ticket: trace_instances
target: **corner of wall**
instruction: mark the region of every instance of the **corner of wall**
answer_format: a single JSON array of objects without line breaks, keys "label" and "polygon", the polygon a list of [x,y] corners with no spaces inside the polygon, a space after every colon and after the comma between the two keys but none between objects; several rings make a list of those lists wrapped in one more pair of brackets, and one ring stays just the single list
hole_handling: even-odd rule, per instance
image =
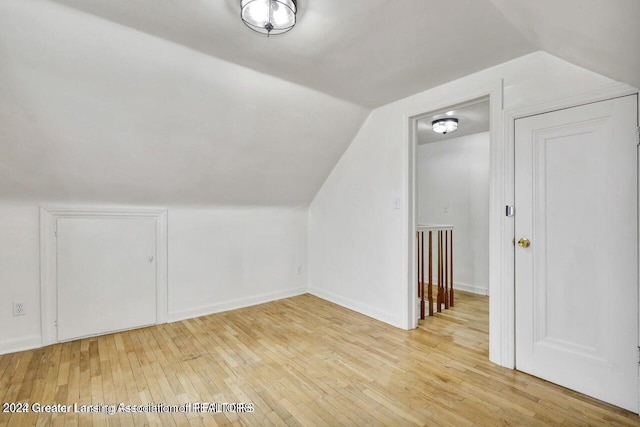
[{"label": "corner of wall", "polygon": [[308,293],[322,299],[356,312],[366,316],[404,330],[408,330],[407,325],[401,324],[393,314],[385,311],[373,306],[320,289],[314,287],[310,287]]},{"label": "corner of wall", "polygon": [[245,298],[237,299],[223,302],[170,313],[168,315],[168,322],[170,323],[192,318],[243,308],[275,301],[301,295],[308,293],[308,287],[303,286],[297,288],[261,294]]},{"label": "corner of wall", "polygon": [[40,335],[32,335],[24,337],[0,342],[0,355],[24,351],[42,347],[42,341]]}]

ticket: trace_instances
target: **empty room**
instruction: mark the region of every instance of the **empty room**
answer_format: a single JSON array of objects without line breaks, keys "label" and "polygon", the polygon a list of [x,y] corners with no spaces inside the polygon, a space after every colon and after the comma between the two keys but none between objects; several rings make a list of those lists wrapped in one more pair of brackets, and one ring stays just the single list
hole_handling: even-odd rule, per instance
[{"label": "empty room", "polygon": [[639,161],[640,3],[636,0],[457,0],[446,2],[427,0],[0,0],[0,426],[275,425],[303,426],[640,425]]}]

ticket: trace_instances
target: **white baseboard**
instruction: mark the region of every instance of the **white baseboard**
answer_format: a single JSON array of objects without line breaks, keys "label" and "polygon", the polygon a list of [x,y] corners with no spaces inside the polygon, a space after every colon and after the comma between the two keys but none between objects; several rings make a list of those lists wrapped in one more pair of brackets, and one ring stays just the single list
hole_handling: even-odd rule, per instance
[{"label": "white baseboard", "polygon": [[[454,291],[459,290],[480,295],[488,296],[490,291],[486,288],[458,282],[454,282],[454,287],[453,285]],[[438,287],[437,281],[433,282],[434,289]],[[426,289],[425,292],[426,294]]]},{"label": "white baseboard", "polygon": [[454,291],[459,290],[471,293],[487,296],[489,295],[489,291],[487,288],[481,287],[476,286],[463,283],[454,282]]},{"label": "white baseboard", "polygon": [[5,354],[18,352],[42,347],[42,339],[40,335],[32,335],[27,337],[4,341],[0,341],[0,355]]},{"label": "white baseboard", "polygon": [[[168,318],[169,323],[215,313],[237,309],[300,295],[307,293],[308,289],[306,286],[292,289],[274,292],[225,302],[173,313],[169,313]],[[39,335],[32,335],[26,337],[4,341],[0,341],[0,355],[39,348],[42,347],[42,337]]]},{"label": "white baseboard", "polygon": [[309,293],[317,297],[357,312],[364,315],[391,325],[403,329],[405,328],[398,324],[396,317],[391,313],[379,309],[352,299],[347,298],[317,288],[311,287],[308,290]]},{"label": "white baseboard", "polygon": [[257,295],[245,298],[228,301],[186,310],[170,313],[168,315],[168,322],[173,322],[232,310],[251,306],[300,295],[307,293],[308,287],[300,287],[292,289]]}]

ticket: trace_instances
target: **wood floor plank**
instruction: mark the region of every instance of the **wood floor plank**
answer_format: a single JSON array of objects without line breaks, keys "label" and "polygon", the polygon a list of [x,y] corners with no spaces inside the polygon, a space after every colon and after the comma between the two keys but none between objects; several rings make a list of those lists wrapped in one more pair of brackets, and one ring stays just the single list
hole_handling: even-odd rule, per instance
[{"label": "wood floor plank", "polygon": [[309,295],[179,322],[54,345],[46,348],[0,356],[0,398],[4,402],[26,401],[46,404],[179,405],[200,403],[253,403],[254,412],[227,412],[79,414],[0,414],[0,426],[44,425],[149,426],[270,425],[282,426],[391,425],[469,426],[474,425],[580,426],[603,425],[640,426],[640,416],[516,371],[502,368],[488,362],[488,298],[457,291],[456,306],[424,320],[415,331],[403,331]]}]

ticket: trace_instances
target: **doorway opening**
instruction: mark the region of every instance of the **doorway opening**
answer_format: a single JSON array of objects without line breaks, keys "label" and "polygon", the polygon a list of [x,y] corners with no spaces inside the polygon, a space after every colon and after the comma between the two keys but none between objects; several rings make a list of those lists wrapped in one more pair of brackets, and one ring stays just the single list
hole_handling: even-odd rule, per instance
[{"label": "doorway opening", "polygon": [[[418,277],[417,284],[421,306],[418,327],[428,328],[433,314],[455,316],[455,324],[466,324],[485,334],[486,347],[488,332],[489,258],[489,188],[490,166],[490,102],[488,96],[422,115],[415,122],[415,205],[418,242]],[[426,300],[427,310],[423,309],[421,293],[430,296]],[[446,310],[465,311],[464,317]],[[448,123],[454,126],[447,128]]]},{"label": "doorway opening", "polygon": [[[497,80],[491,85],[469,88],[462,92],[451,94],[445,99],[424,105],[413,114],[406,115],[406,163],[405,174],[407,209],[404,226],[406,247],[406,292],[408,329],[417,329],[420,316],[420,303],[417,299],[418,276],[417,272],[418,256],[418,248],[416,235],[418,228],[417,206],[418,202],[417,187],[418,123],[421,120],[476,104],[489,101],[489,142],[490,160],[489,183],[489,240],[488,244],[489,260],[489,278],[491,298],[489,302],[489,360],[504,366],[504,353],[503,344],[508,341],[514,328],[507,328],[500,320],[503,306],[510,303],[504,300],[503,282],[508,279],[509,260],[512,256],[513,220],[504,216],[504,203],[512,203],[507,180],[510,172],[505,169],[509,164],[507,155],[511,151],[504,146],[502,115],[503,117],[503,80]],[[454,285],[454,307],[458,297],[454,282],[461,282],[454,267],[453,281]],[[449,309],[450,313],[460,313]],[[488,297],[479,295],[486,300]]]},{"label": "doorway opening", "polygon": [[[497,358],[502,330],[496,331],[496,324],[489,328],[489,311],[496,307],[489,308],[489,292],[490,274],[495,278],[496,271],[501,268],[502,233],[491,233],[490,229],[502,231],[504,218],[490,200],[502,202],[501,191],[502,187],[500,137],[500,121],[502,109],[502,83],[498,84],[479,90],[445,104],[434,105],[408,118],[408,233],[411,238],[408,242],[409,288],[408,298],[409,310],[409,324],[415,328],[429,325],[430,316],[420,321],[420,301],[417,297],[421,278],[418,258],[421,254],[417,236],[418,225],[424,223],[453,226],[453,258],[455,269],[453,277],[454,310],[443,309],[442,317],[460,315],[463,309],[474,315],[467,319],[482,331],[483,338],[477,341],[477,346],[486,349],[488,341],[490,357]],[[449,117],[458,118],[458,130],[441,135],[434,134],[432,127],[435,120]],[[437,233],[433,233],[434,293],[435,311],[437,311]],[[472,239],[477,239],[482,234],[484,242],[472,247],[467,246]],[[481,164],[465,167],[469,157]],[[425,238],[425,259],[428,255],[428,238]],[[470,209],[474,210],[475,218],[470,218]],[[455,187],[464,184],[465,190]],[[451,325],[461,323],[458,318]]]}]

